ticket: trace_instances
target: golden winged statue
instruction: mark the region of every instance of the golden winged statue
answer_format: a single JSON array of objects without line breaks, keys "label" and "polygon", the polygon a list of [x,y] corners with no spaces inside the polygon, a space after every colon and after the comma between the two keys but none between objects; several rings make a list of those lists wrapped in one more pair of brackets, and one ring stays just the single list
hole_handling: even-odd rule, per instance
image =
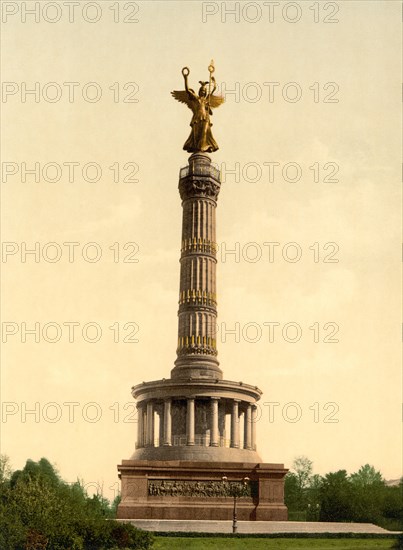
[{"label": "golden winged statue", "polygon": [[[193,116],[190,125],[192,129],[188,139],[185,143],[183,149],[190,153],[199,152],[214,152],[219,148],[212,134],[211,129],[212,124],[209,116],[213,114],[211,109],[220,106],[224,101],[223,97],[213,95],[216,88],[216,83],[213,74],[215,68],[212,60],[208,68],[210,75],[208,82],[200,81],[201,86],[197,95],[188,85],[188,78],[190,71],[187,66],[182,69],[182,73],[185,83],[185,91],[171,91],[172,96],[177,100],[187,105],[193,111]],[[213,89],[210,88],[213,84]]]}]

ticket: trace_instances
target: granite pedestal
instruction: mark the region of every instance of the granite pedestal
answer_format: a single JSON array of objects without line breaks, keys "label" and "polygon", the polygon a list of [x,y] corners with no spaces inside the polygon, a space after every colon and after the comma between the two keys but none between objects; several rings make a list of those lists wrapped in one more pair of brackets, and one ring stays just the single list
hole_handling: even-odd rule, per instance
[{"label": "granite pedestal", "polygon": [[138,461],[124,460],[119,468],[122,485],[122,499],[118,509],[118,519],[171,519],[194,520],[231,520],[233,516],[234,499],[231,495],[230,484],[241,484],[243,479],[249,478],[245,496],[237,497],[236,508],[237,518],[242,521],[287,521],[287,509],[284,503],[284,477],[287,471],[282,464],[252,463],[177,461]]}]

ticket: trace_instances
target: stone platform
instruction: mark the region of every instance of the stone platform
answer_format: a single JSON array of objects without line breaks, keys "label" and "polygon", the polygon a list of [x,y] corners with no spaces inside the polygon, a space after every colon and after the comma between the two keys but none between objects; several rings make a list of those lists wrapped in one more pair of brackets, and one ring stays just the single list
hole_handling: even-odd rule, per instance
[{"label": "stone platform", "polygon": [[118,507],[117,515],[118,519],[187,520],[231,520],[233,512],[233,494],[234,486],[243,486],[246,490],[237,497],[237,516],[239,520],[250,521],[280,521],[287,520],[288,515],[284,500],[284,477],[288,471],[282,464],[227,462],[123,460],[118,467],[122,484],[121,501]]},{"label": "stone platform", "polygon": [[[267,534],[282,533],[286,534],[297,533],[308,533],[315,534],[319,533],[346,534],[351,533],[360,534],[399,534],[395,532],[388,531],[376,525],[367,523],[344,523],[322,522],[254,521],[238,521],[238,533],[243,534]],[[135,526],[146,531],[163,532],[175,532],[226,533],[232,533],[232,521],[213,521],[189,520],[185,521],[171,520],[127,520]]]}]

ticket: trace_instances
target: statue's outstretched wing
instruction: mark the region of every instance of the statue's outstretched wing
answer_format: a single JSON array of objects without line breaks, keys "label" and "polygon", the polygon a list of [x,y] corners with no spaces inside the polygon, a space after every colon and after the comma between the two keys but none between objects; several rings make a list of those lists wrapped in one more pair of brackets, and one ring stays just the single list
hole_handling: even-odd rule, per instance
[{"label": "statue's outstretched wing", "polygon": [[221,96],[210,95],[209,102],[210,108],[216,108],[220,106],[226,100]]},{"label": "statue's outstretched wing", "polygon": [[189,96],[189,95],[186,91],[182,90],[183,91],[172,91],[171,94],[176,100],[185,104],[186,104],[190,109],[192,104],[192,100]]}]

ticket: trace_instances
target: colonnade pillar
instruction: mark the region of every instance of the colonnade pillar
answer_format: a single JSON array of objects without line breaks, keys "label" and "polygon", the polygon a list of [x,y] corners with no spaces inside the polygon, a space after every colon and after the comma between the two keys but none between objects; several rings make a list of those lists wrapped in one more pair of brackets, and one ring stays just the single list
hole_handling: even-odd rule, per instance
[{"label": "colonnade pillar", "polygon": [[251,427],[251,444],[252,450],[255,450],[256,446],[256,431],[257,413],[257,409],[256,404],[252,406]]},{"label": "colonnade pillar", "polygon": [[163,445],[168,446],[172,445],[172,413],[171,406],[172,404],[171,399],[166,399],[164,403],[164,409],[163,420],[164,426]]},{"label": "colonnade pillar", "polygon": [[[158,410],[157,411],[157,412],[159,420],[159,424],[158,441],[158,446],[162,446],[164,442],[164,409],[162,408]],[[156,431],[156,428],[153,430]]]},{"label": "colonnade pillar", "polygon": [[249,450],[252,449],[252,405],[248,404],[245,411],[244,416],[244,448]]},{"label": "colonnade pillar", "polygon": [[188,398],[187,401],[186,429],[187,445],[195,445],[195,402],[194,398]]},{"label": "colonnade pillar", "polygon": [[[137,439],[137,447],[150,446],[154,446],[155,430],[155,407],[153,401],[148,401],[146,405],[137,405],[138,418]],[[243,413],[244,415],[243,448],[249,450],[256,450],[256,433],[257,407],[253,404],[247,403]],[[162,411],[158,406],[157,410],[160,420],[159,441],[159,445],[172,446],[172,399],[168,398],[164,400]],[[220,398],[215,396],[210,398],[210,412],[209,416],[210,440],[210,446],[215,447],[220,446],[219,418],[218,409],[218,402]],[[231,421],[230,448],[240,448],[240,420],[239,416],[240,412],[239,407],[240,400],[232,399]],[[186,445],[195,445],[195,398],[188,398],[186,406]]]},{"label": "colonnade pillar", "polygon": [[154,446],[154,409],[153,404],[150,400],[147,404],[146,411],[146,432],[145,445],[148,446]]},{"label": "colonnade pillar", "polygon": [[239,400],[233,400],[232,406],[231,421],[231,437],[230,446],[234,448],[239,448]]},{"label": "colonnade pillar", "polygon": [[212,396],[211,401],[211,415],[210,438],[210,446],[216,447],[219,445],[218,436],[219,438],[218,419],[218,398]]},{"label": "colonnade pillar", "polygon": [[137,417],[138,421],[137,428],[137,447],[143,447],[144,445],[144,415],[143,408],[141,405],[137,405]]}]

